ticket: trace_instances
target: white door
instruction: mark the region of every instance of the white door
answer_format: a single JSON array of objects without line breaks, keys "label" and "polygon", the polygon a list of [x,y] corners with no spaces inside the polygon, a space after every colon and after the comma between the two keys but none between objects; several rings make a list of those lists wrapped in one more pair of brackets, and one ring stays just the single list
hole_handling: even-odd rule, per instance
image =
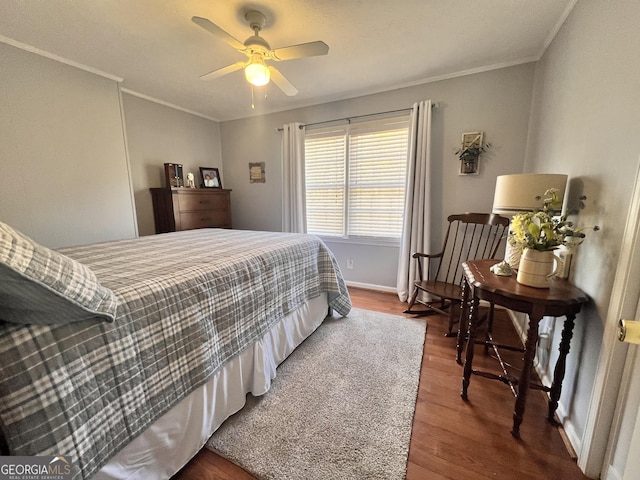
[{"label": "white door", "polygon": [[640,390],[640,347],[635,347],[635,362],[634,373],[632,376],[635,386],[636,396],[635,401],[635,419],[629,418],[630,422],[634,424],[633,432],[626,461],[626,465],[622,479],[629,480],[640,478],[640,411],[638,398],[640,395],[637,390]]},{"label": "white door", "polygon": [[[603,480],[635,480],[640,478],[640,418],[638,414],[640,410],[640,345],[628,344],[625,366],[621,381],[617,407],[614,416],[614,420],[602,474]],[[636,320],[640,320],[640,308],[636,313]]]},{"label": "white door", "polygon": [[639,163],[624,233],[608,312],[606,317],[602,349],[594,383],[594,388],[578,460],[578,464],[588,478],[601,478],[605,480],[634,480],[640,478],[640,422],[638,418],[640,401],[640,345],[621,344],[617,339],[619,319],[640,319],[640,167]]}]

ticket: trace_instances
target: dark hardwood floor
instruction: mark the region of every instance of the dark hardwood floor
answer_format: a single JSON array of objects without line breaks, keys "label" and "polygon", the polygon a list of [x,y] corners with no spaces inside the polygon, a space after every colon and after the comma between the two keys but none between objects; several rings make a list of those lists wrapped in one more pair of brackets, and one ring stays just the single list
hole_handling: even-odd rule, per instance
[{"label": "dark hardwood floor", "polygon": [[[442,316],[423,317],[428,323],[416,408],[413,423],[406,478],[410,480],[427,479],[449,479],[453,480],[480,479],[561,479],[565,480],[585,479],[565,446],[559,429],[546,421],[547,404],[545,395],[539,391],[530,391],[519,441],[510,435],[514,398],[508,387],[500,382],[474,376],[469,387],[469,400],[465,403],[460,397],[462,369],[455,361],[455,339],[444,337],[446,321]],[[237,480],[254,478],[238,467],[205,448],[180,471],[173,480]],[[398,300],[396,295],[349,288],[354,307],[400,315],[406,305]],[[493,335],[509,344],[518,341],[515,331],[504,312],[497,312]],[[482,354],[482,347],[477,350],[473,367],[497,371],[495,360]],[[513,353],[506,359],[517,366],[519,354]]]}]

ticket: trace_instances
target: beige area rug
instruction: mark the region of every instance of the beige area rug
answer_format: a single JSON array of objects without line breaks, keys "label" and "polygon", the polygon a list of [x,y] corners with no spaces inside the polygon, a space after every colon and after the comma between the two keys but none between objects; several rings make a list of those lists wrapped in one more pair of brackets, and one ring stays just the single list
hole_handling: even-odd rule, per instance
[{"label": "beige area rug", "polygon": [[226,421],[207,443],[207,447],[261,479],[341,479],[405,479],[407,458],[427,324],[423,321],[354,308],[348,318],[329,318],[279,367],[270,391],[258,398],[248,395],[246,407]]}]

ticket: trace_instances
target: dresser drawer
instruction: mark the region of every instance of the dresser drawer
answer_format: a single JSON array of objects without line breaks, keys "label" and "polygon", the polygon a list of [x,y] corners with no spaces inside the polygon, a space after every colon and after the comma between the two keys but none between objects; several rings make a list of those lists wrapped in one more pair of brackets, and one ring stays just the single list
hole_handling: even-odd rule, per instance
[{"label": "dresser drawer", "polygon": [[227,228],[231,226],[228,223],[228,212],[225,210],[210,210],[212,211],[192,212],[184,212],[180,213],[179,220],[180,226],[177,225],[177,230],[188,230],[202,228]]},{"label": "dresser drawer", "polygon": [[161,233],[202,228],[232,228],[230,194],[231,190],[223,189],[151,188],[154,211],[154,217],[156,228],[156,233]]},{"label": "dresser drawer", "polygon": [[212,209],[227,208],[227,198],[225,195],[221,195],[201,193],[189,193],[176,195],[175,201],[176,201],[178,210],[181,212],[192,211],[210,210]]}]

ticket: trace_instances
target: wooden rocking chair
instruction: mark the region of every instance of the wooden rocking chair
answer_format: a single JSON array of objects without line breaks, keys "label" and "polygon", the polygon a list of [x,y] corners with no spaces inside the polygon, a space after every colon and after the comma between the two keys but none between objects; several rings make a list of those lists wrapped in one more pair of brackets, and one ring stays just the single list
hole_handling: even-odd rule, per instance
[{"label": "wooden rocking chair", "polygon": [[[418,261],[419,280],[414,283],[414,289],[406,313],[420,315],[441,314],[448,316],[449,322],[447,336],[453,336],[453,325],[460,319],[461,311],[462,279],[463,275],[461,263],[471,259],[495,258],[502,239],[507,234],[509,219],[496,214],[476,213],[465,213],[448,216],[449,223],[441,252],[436,254],[428,254],[417,252],[411,256]],[[415,303],[421,303],[426,309],[414,310]],[[489,322],[491,323],[494,305],[491,305]],[[418,298],[422,291],[426,299]]]}]

